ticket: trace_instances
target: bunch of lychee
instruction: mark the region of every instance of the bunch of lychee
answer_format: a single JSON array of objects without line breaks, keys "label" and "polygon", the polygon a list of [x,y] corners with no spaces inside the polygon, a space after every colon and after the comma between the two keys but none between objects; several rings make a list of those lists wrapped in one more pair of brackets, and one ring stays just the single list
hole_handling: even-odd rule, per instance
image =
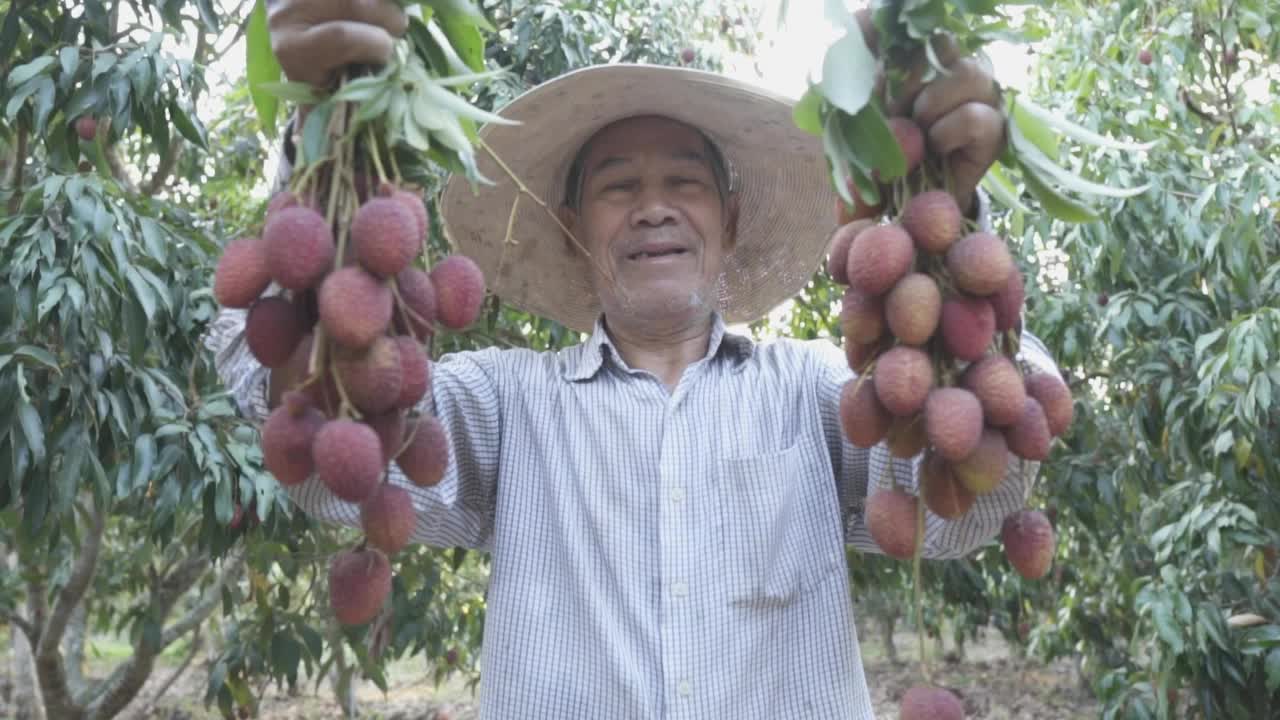
[{"label": "bunch of lychee", "polygon": [[[1064,433],[1073,417],[1070,389],[1056,373],[1024,372],[1017,358],[1024,298],[1023,278],[1005,242],[993,233],[970,228],[954,198],[943,190],[926,190],[905,200],[896,221],[877,224],[851,223],[838,228],[830,245],[827,270],[833,279],[848,286],[842,301],[841,326],[848,364],[857,374],[843,390],[840,412],[844,433],[853,445],[867,449],[884,441],[893,457],[912,458],[921,454],[919,497],[899,488],[869,494],[865,509],[867,529],[886,554],[905,559],[915,554],[918,502],[943,519],[957,519],[969,511],[978,496],[994,492],[1001,483],[1013,457],[1039,462],[1048,458],[1052,439]],[[891,124],[913,170],[923,157],[924,137],[911,121],[896,117]],[[1006,542],[1042,542],[1042,533],[1006,533]]]},{"label": "bunch of lychee", "polygon": [[[384,182],[375,196],[366,198],[348,221],[338,217],[333,224],[315,207],[287,190],[272,198],[260,237],[239,238],[227,246],[216,270],[213,291],[218,302],[225,307],[248,308],[245,334],[248,347],[259,363],[298,380],[261,427],[264,465],[285,486],[299,485],[314,474],[338,498],[358,505],[365,542],[357,549],[334,556],[330,566],[330,601],[339,622],[363,625],[379,612],[392,585],[389,558],[406,545],[418,521],[409,491],[389,482],[388,466],[394,461],[412,484],[425,488],[439,483],[449,463],[448,440],[437,418],[415,410],[430,388],[430,362],[426,348],[439,324],[454,331],[470,324],[479,316],[485,292],[483,274],[469,258],[454,254],[435,265],[429,273],[415,266],[430,228],[427,210],[419,194]],[[284,292],[264,297],[273,282]],[[344,241],[335,243],[335,226]]]}]

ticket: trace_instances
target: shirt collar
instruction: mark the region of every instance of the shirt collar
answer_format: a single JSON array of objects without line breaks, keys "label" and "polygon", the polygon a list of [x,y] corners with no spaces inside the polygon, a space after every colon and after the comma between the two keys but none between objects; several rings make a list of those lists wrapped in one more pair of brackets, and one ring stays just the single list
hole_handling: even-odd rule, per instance
[{"label": "shirt collar", "polygon": [[[595,376],[604,364],[606,357],[612,358],[614,362],[621,363],[621,359],[606,329],[604,314],[597,318],[592,334],[585,342],[566,351],[563,362],[565,380],[573,381],[586,380]],[[705,358],[711,358],[723,351],[725,356],[736,362],[735,369],[740,369],[754,351],[754,343],[750,338],[728,332],[722,316],[714,312],[712,330]]]}]

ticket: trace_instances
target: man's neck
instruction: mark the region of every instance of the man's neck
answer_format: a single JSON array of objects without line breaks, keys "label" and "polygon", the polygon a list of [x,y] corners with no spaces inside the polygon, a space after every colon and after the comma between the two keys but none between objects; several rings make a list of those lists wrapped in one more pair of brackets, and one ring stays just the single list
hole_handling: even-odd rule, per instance
[{"label": "man's neck", "polygon": [[640,327],[606,318],[607,329],[611,340],[621,357],[630,368],[648,371],[658,377],[670,392],[674,390],[687,367],[706,356],[712,331],[714,316],[709,314],[690,321],[665,327]]}]

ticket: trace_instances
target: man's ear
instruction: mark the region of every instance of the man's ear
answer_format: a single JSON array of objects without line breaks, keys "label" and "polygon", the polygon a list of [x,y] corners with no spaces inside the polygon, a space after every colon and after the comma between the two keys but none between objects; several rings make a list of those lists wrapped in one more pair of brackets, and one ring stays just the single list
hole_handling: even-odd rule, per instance
[{"label": "man's ear", "polygon": [[[563,204],[557,208],[557,216],[562,224],[576,237],[577,233],[578,213],[572,208],[567,205]],[[561,234],[566,247],[570,254],[577,254],[578,250],[572,239],[562,231]]]},{"label": "man's ear", "polygon": [[733,191],[727,198],[725,204],[725,219],[724,248],[726,251],[731,250],[735,247],[738,237],[738,230],[740,209],[739,194]]}]

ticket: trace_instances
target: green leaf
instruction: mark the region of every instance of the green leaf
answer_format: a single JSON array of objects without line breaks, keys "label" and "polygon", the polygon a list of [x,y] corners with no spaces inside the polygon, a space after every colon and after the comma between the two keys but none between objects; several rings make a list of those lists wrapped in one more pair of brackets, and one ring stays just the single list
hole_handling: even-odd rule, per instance
[{"label": "green leaf", "polygon": [[1030,214],[1031,210],[1023,204],[1015,187],[1006,175],[1002,164],[996,163],[991,166],[982,181],[982,186],[995,199],[1002,204],[1017,212]]},{"label": "green leaf", "polygon": [[880,181],[887,181],[902,177],[906,172],[906,159],[885,117],[876,104],[870,102],[856,114],[842,119],[842,124],[849,149],[871,169],[878,171]]},{"label": "green leaf", "polygon": [[73,45],[69,45],[63,47],[59,52],[59,59],[61,67],[61,73],[64,78],[74,76],[78,68],[80,59],[79,48]]},{"label": "green leaf", "polygon": [[1020,97],[1011,96],[1010,102],[1015,112],[1015,118],[1019,115],[1031,117],[1048,127],[1056,130],[1067,136],[1084,143],[1105,148],[1133,152],[1149,150],[1157,145],[1156,140],[1145,143],[1125,143],[1099,134],[1066,120],[1061,114],[1056,114],[1038,106],[1024,96]]},{"label": "green leaf", "polygon": [[32,465],[41,463],[45,456],[45,440],[42,420],[34,406],[30,404],[23,404],[18,407],[18,419],[29,450],[32,456]]},{"label": "green leaf", "polygon": [[793,108],[793,119],[797,127],[806,132],[819,137],[823,134],[823,127],[821,112],[823,97],[819,88],[811,84],[808,89]]},{"label": "green leaf", "polygon": [[850,178],[847,162],[845,158],[847,151],[844,138],[840,128],[838,114],[833,112],[827,116],[823,134],[824,149],[832,175],[832,180],[835,190],[841,199],[850,207],[855,203],[849,188]]},{"label": "green leaf", "polygon": [[1114,188],[1087,180],[1058,165],[1048,157],[1020,131],[1016,123],[1009,125],[1011,137],[1011,144],[1020,163],[1024,168],[1033,167],[1044,177],[1050,178],[1065,188],[1076,192],[1094,194],[1120,198],[1126,198],[1141,194],[1148,189],[1150,185],[1145,185],[1135,188]]},{"label": "green leaf", "polygon": [[1049,127],[1036,116],[1030,113],[1026,107],[1026,103],[1018,102],[1015,95],[1011,94],[1009,103],[1011,120],[1017,124],[1019,130],[1048,157],[1057,162],[1058,157],[1058,138]]},{"label": "green leaf", "polygon": [[8,78],[8,87],[15,88],[49,69],[54,63],[56,59],[52,56],[42,56],[16,68],[11,72]]},{"label": "green leaf", "polygon": [[154,318],[156,307],[156,299],[154,291],[136,268],[131,265],[125,268],[126,279],[132,287],[137,300],[141,306],[147,322],[150,323]]},{"label": "green leaf", "polygon": [[260,84],[278,81],[282,76],[282,70],[272,50],[264,0],[256,0],[248,22],[246,33],[246,72],[251,97],[258,114],[259,122],[266,136],[275,138],[276,132],[276,120],[280,101],[273,95],[260,88]]},{"label": "green leaf", "polygon": [[45,366],[61,375],[61,369],[58,365],[54,355],[45,349],[36,346],[28,345],[24,345],[14,350],[13,355],[17,357],[23,358]]},{"label": "green leaf", "polygon": [[258,82],[256,86],[259,90],[269,93],[282,100],[302,104],[316,104],[323,99],[313,86],[300,82],[289,82],[285,81],[275,82]]},{"label": "green leaf", "polygon": [[150,479],[156,453],[156,443],[151,434],[142,434],[134,441],[134,456],[132,460],[134,470],[133,489],[139,489],[145,487]]},{"label": "green leaf", "polygon": [[1280,648],[1270,650],[1267,656],[1265,662],[1266,684],[1269,691],[1274,692],[1280,689]]},{"label": "green leaf", "polygon": [[328,154],[329,137],[328,128],[331,115],[334,108],[334,103],[326,102],[314,108],[308,115],[303,128],[303,157],[306,164],[312,164],[323,159]]},{"label": "green leaf", "polygon": [[474,71],[479,72],[484,70],[484,56],[485,44],[483,36],[470,15],[449,11],[440,13],[440,22],[442,30],[452,46],[464,63]]},{"label": "green leaf", "polygon": [[1095,212],[1090,208],[1063,195],[1051,187],[1039,177],[1034,169],[1023,166],[1023,180],[1029,192],[1034,196],[1044,209],[1057,219],[1075,223],[1091,222],[1099,219]]},{"label": "green leaf", "polygon": [[191,116],[180,106],[175,98],[170,100],[168,107],[168,116],[181,135],[191,142],[203,149],[208,150],[207,141],[202,127],[197,125]]},{"label": "green leaf", "polygon": [[824,58],[821,87],[826,98],[830,103],[851,115],[858,113],[866,104],[870,98],[875,83],[876,61],[857,30],[848,33],[829,48]]},{"label": "green leaf", "polygon": [[425,0],[424,4],[432,9],[439,15],[461,16],[480,29],[494,33],[494,29],[480,9],[470,0]]},{"label": "green leaf", "polygon": [[1163,598],[1152,605],[1153,619],[1158,633],[1163,640],[1172,648],[1175,653],[1181,653],[1183,648],[1183,639],[1178,629],[1178,625],[1174,619],[1171,604],[1167,598]]}]

